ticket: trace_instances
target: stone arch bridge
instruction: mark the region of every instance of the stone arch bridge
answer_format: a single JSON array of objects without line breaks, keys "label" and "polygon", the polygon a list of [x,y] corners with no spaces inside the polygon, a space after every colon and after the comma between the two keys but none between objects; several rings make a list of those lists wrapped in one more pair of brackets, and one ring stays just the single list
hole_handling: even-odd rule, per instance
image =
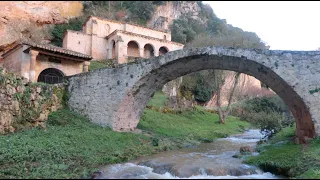
[{"label": "stone arch bridge", "polygon": [[176,78],[192,72],[208,69],[214,69],[229,70],[244,73],[255,77],[268,86],[281,97],[288,106],[296,119],[296,134],[300,141],[304,141],[307,138],[313,138],[320,135],[320,52],[314,51],[292,51],[270,50],[259,50],[239,49],[220,47],[207,47],[203,48],[196,48],[173,51],[166,54],[148,59],[143,59],[135,63],[123,64],[116,68],[104,68],[85,73],[78,74],[70,77],[68,86],[69,96],[68,104],[71,109],[87,117],[94,123],[104,126],[108,126],[117,131],[127,131],[134,130],[139,122],[140,116],[154,92],[168,82]]}]

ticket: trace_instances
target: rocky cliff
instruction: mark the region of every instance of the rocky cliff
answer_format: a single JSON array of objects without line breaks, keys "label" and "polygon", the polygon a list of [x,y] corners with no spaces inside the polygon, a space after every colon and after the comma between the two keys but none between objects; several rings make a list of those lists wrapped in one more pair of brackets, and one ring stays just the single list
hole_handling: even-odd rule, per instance
[{"label": "rocky cliff", "polygon": [[76,17],[81,15],[83,7],[81,1],[2,1],[0,4],[0,45],[8,44],[23,36],[25,33],[32,33],[30,28],[35,28],[38,26],[42,26],[45,24],[57,24],[66,23],[69,18]]},{"label": "rocky cliff", "polygon": [[[201,8],[197,2],[198,1],[166,1],[166,3],[157,7],[151,18],[147,23],[147,26],[151,28],[162,28],[158,26],[168,26],[172,24],[174,19],[178,19],[181,15],[190,14],[191,17],[198,20],[203,21],[203,19],[199,18],[199,14],[201,10]],[[163,16],[165,18],[161,21],[167,21],[165,22],[167,25],[162,24],[159,21]]]}]

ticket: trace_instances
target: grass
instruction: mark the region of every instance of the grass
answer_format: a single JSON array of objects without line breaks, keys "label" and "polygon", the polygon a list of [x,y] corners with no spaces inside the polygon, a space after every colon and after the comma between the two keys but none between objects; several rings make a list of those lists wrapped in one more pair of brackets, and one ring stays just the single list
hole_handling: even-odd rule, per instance
[{"label": "grass", "polygon": [[107,128],[103,128],[93,124],[83,117],[64,109],[51,114],[48,120],[48,126],[45,130],[37,128],[30,130],[4,136],[0,136],[0,178],[76,178],[83,177],[89,174],[97,168],[102,165],[127,161],[135,158],[141,155],[151,154],[155,152],[150,138],[142,135],[130,133],[122,133],[114,132]]},{"label": "grass", "polygon": [[285,128],[274,136],[268,144],[262,144],[257,147],[261,151],[259,156],[254,156],[248,157],[245,161],[246,163],[255,165],[261,167],[262,169],[270,171],[274,173],[284,175],[293,178],[320,178],[320,139],[315,139],[311,141],[308,145],[298,145],[293,142],[293,137],[295,133],[295,126]]},{"label": "grass", "polygon": [[105,68],[103,67],[108,67],[112,66],[112,61],[110,60],[103,60],[97,61],[98,60],[94,61],[91,61],[89,67],[89,71],[91,71],[96,69]]},{"label": "grass", "polygon": [[217,138],[225,137],[232,134],[243,132],[244,128],[248,128],[250,126],[248,122],[242,121],[235,117],[230,116],[226,121],[226,124],[219,124],[218,114],[214,114],[201,110],[191,110],[183,111],[179,114],[162,113],[148,109],[145,109],[143,116],[142,116],[138,125],[138,128],[145,130],[152,131],[160,135],[165,136],[172,138],[178,138],[183,139],[185,138],[198,140],[203,141],[212,141]]},{"label": "grass", "polygon": [[165,106],[165,101],[166,103],[167,98],[162,91],[156,91],[153,97],[149,102],[148,105],[157,107],[161,107]]},{"label": "grass", "polygon": [[[249,127],[249,124],[234,117],[230,117],[226,120],[226,124],[219,124],[217,115],[206,111],[198,107],[193,110],[183,111],[179,111],[175,114],[171,113],[163,113],[148,109],[145,110],[138,127],[143,130],[143,134],[125,133],[115,132],[108,128],[104,128],[89,122],[87,118],[81,116],[66,109],[51,113],[47,121],[47,126],[45,129],[35,128],[7,135],[0,136],[0,178],[42,178],[88,178],[91,173],[108,164],[126,162],[139,156],[150,155],[160,151],[183,147],[201,142],[212,142],[213,139],[240,132],[245,128]],[[166,100],[162,93],[156,92],[150,103],[156,106],[162,106]]]}]

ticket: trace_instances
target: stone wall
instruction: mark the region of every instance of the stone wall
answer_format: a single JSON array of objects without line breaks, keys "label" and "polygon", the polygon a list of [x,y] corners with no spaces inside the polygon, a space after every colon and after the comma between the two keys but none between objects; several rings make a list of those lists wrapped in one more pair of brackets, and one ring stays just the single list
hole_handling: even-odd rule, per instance
[{"label": "stone wall", "polygon": [[161,88],[166,83],[181,76],[194,72],[207,69],[217,69],[234,71],[247,74],[256,78],[271,88],[275,93],[279,95],[287,105],[296,119],[296,134],[301,140],[305,138],[312,138],[316,136],[320,136],[320,116],[319,112],[320,106],[320,85],[319,81],[320,63],[320,52],[316,51],[303,51],[255,50],[218,47],[204,47],[171,51],[162,56],[159,56],[148,59],[138,59],[136,63],[124,64],[116,68],[104,68],[85,73],[80,73],[69,78],[68,92],[70,93],[68,104],[71,109],[86,116],[93,122],[100,125],[112,127],[113,130],[122,131],[127,131],[134,130],[139,121],[141,114],[155,91]]},{"label": "stone wall", "polygon": [[0,68],[0,134],[5,134],[10,132],[14,132],[22,129],[39,126],[43,128],[50,112],[54,112],[58,109],[63,107],[65,94],[64,85],[51,85],[40,83],[29,83],[27,79],[12,73],[7,72],[7,70]]}]

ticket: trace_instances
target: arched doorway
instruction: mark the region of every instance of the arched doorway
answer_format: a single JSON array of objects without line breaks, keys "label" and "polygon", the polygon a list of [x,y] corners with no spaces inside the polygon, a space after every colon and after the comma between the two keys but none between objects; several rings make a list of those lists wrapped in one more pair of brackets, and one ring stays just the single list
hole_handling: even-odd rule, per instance
[{"label": "arched doorway", "polygon": [[63,83],[64,77],[65,76],[63,72],[57,69],[53,68],[49,68],[44,70],[39,74],[39,76],[37,82],[41,82],[49,84],[52,84]]},{"label": "arched doorway", "polygon": [[147,58],[154,57],[154,49],[152,45],[148,44],[147,43],[144,47],[144,57]]},{"label": "arched doorway", "polygon": [[127,46],[127,56],[130,57],[140,57],[139,52],[139,47],[138,43],[134,41],[130,41]]},{"label": "arched doorway", "polygon": [[159,51],[159,55],[162,55],[168,52],[168,49],[167,48],[163,46],[164,47],[160,47]]},{"label": "arched doorway", "polygon": [[111,53],[111,58],[114,59],[115,59],[116,55],[115,56],[116,52],[115,54],[115,47],[116,49],[115,45],[115,41],[112,41],[111,44],[111,50],[112,48]]}]

